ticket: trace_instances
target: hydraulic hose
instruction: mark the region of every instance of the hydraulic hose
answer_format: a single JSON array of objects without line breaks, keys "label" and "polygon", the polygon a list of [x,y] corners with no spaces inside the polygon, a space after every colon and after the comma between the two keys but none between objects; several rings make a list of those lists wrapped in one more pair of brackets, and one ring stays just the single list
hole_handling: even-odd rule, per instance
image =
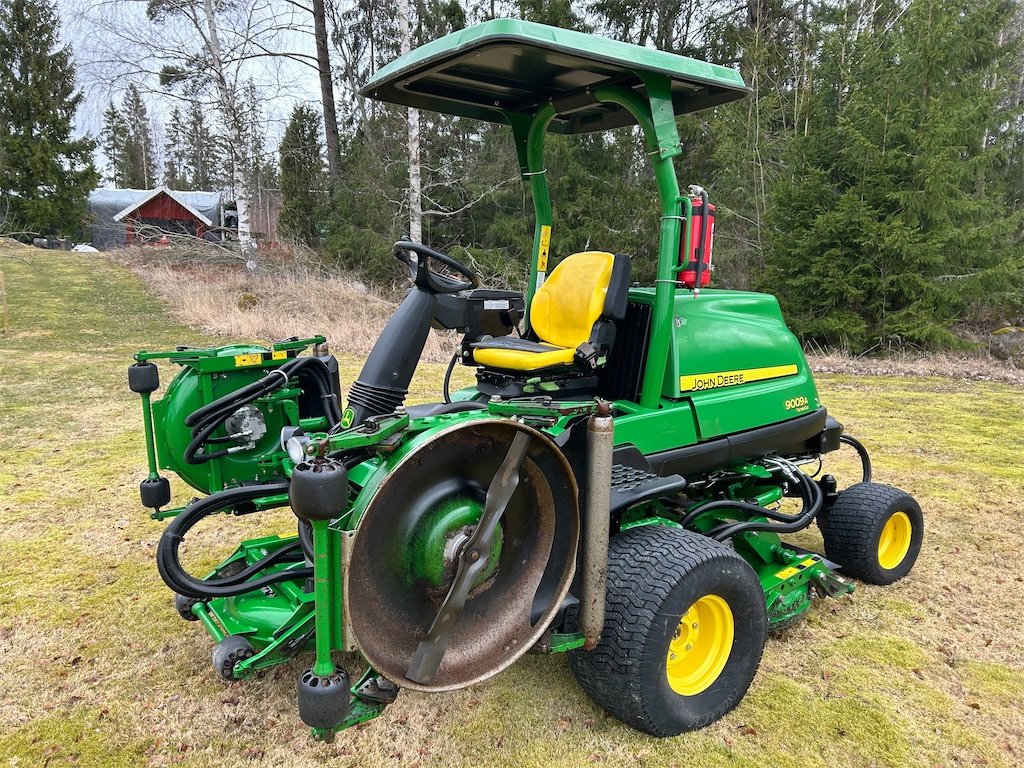
[{"label": "hydraulic hose", "polygon": [[210,436],[229,416],[243,406],[267,394],[274,389],[283,385],[288,381],[288,372],[283,365],[264,378],[213,402],[199,409],[185,418],[185,425],[193,427],[193,439],[186,448],[183,457],[187,464],[200,464],[228,454],[227,449],[209,453],[197,454]]},{"label": "hydraulic hose", "polygon": [[[193,439],[186,448],[183,455],[184,461],[189,464],[199,464],[210,461],[216,458],[228,455],[228,449],[223,449],[213,452],[205,452],[201,455],[197,455],[198,450],[205,445],[212,432],[221,426],[221,422],[212,422],[199,431],[194,433]],[[222,442],[220,439],[216,442]]]},{"label": "hydraulic hose", "polygon": [[230,586],[243,583],[256,573],[272,565],[283,562],[301,562],[305,559],[300,551],[300,542],[296,541],[284,546],[234,575],[223,577],[217,577],[213,579],[218,586]]},{"label": "hydraulic hose", "polygon": [[218,423],[242,406],[284,385],[297,370],[318,358],[304,357],[291,360],[274,369],[258,380],[199,408],[185,419],[185,425],[193,428],[194,435],[204,426],[213,423]]},{"label": "hydraulic hose", "polygon": [[726,499],[707,502],[691,510],[680,522],[681,527],[686,528],[700,515],[706,512],[721,509],[726,509],[744,511],[782,521],[788,521],[792,516],[774,512],[754,503]]},{"label": "hydraulic hose", "polygon": [[185,419],[186,426],[192,427],[193,438],[185,450],[183,458],[187,464],[200,464],[227,455],[227,449],[211,452],[197,453],[209,442],[225,442],[224,438],[211,438],[212,433],[232,414],[245,405],[285,385],[292,376],[309,381],[308,391],[318,391],[329,427],[333,427],[341,421],[340,405],[327,368],[323,361],[315,357],[301,357],[289,361],[255,382],[220,398],[196,410]]},{"label": "hydraulic hose", "polygon": [[872,477],[872,469],[870,457],[867,450],[860,441],[846,434],[842,434],[839,438],[840,442],[852,446],[857,452],[862,464],[862,482],[870,482]]},{"label": "hydraulic hose", "polygon": [[249,578],[265,568],[294,556],[299,542],[283,547],[237,574],[223,579],[204,581],[186,572],[180,562],[178,549],[187,532],[204,518],[242,503],[263,497],[288,493],[289,481],[279,481],[257,486],[250,486],[222,491],[192,503],[170,523],[163,533],[157,547],[157,566],[161,577],[172,590],[184,596],[200,599],[236,596],[278,583],[312,576],[312,567],[292,568],[250,580]]},{"label": "hydraulic hose", "polygon": [[449,363],[444,377],[443,388],[443,401],[446,403],[451,403],[450,392],[450,380],[455,366],[458,359],[458,353],[456,352],[452,357]]},{"label": "hydraulic hose", "polygon": [[328,422],[328,428],[332,427],[341,421],[342,415],[338,396],[326,365],[319,361],[321,365],[315,365],[296,372],[301,383],[306,378],[311,379],[312,387],[308,389],[303,383],[303,389],[309,391],[313,389],[318,391],[324,414]]},{"label": "hydraulic hose", "polygon": [[[797,473],[799,477],[799,485],[804,506],[800,514],[786,522],[777,523],[754,521],[748,521],[724,524],[708,532],[708,536],[719,541],[723,541],[739,533],[750,531],[769,531],[777,533],[792,533],[803,529],[810,525],[821,508],[823,500],[823,494],[817,483],[802,473]],[[772,517],[763,513],[770,511],[762,509],[761,514],[767,517]]]},{"label": "hydraulic hose", "polygon": [[230,405],[243,400],[248,401],[257,397],[259,392],[265,388],[270,389],[269,380],[276,379],[283,384],[286,379],[281,377],[278,373],[287,373],[287,364],[285,364],[260,379],[211,402],[201,407],[185,418],[184,422],[185,426],[194,427],[207,420],[215,413]]}]

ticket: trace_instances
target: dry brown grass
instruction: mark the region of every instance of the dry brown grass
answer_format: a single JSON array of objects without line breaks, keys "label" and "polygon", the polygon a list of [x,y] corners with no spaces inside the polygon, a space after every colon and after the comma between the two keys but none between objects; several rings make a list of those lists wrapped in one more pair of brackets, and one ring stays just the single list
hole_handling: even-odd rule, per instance
[{"label": "dry brown grass", "polygon": [[925,377],[934,376],[960,380],[983,381],[995,381],[1024,386],[1024,371],[1010,363],[996,359],[983,349],[968,353],[943,352],[939,353],[896,353],[881,357],[855,356],[838,352],[808,352],[808,362],[815,373],[847,373],[856,375]]},{"label": "dry brown grass", "polygon": [[[396,288],[391,293],[369,288],[351,276],[327,268],[309,252],[292,248],[279,250],[265,257],[256,278],[247,276],[236,258],[218,248],[157,248],[137,247],[111,252],[111,258],[144,280],[157,296],[163,299],[177,319],[211,334],[232,339],[273,340],[319,333],[326,336],[332,348],[365,358],[401,299],[403,267],[395,261]],[[431,331],[422,359],[429,363],[447,363],[458,341],[453,333]]]},{"label": "dry brown grass", "polygon": [[[789,768],[796,765],[836,768],[1024,765],[1024,624],[1021,620],[1024,454],[1024,388],[999,382],[833,373],[818,378],[823,403],[873,451],[877,480],[909,489],[923,504],[927,533],[920,560],[908,578],[888,588],[862,585],[841,600],[815,602],[806,622],[769,639],[757,679],[739,708],[708,728],[673,739],[655,740],[622,726],[585,698],[560,657],[526,657],[502,674],[462,692],[433,695],[404,692],[380,719],[341,734],[332,745],[313,743],[296,715],[295,678],[312,657],[309,652],[250,681],[225,685],[209,667],[212,642],[200,626],[179,620],[152,558],[163,524],[148,520],[136,496],[145,461],[138,401],[125,387],[125,368],[136,349],[217,342],[170,320],[137,281],[99,256],[25,250],[6,275],[12,302],[12,335],[0,338],[0,574],[0,767],[5,768],[194,766],[198,768],[400,766],[429,768],[591,766]],[[209,535],[211,558],[243,538],[288,528],[288,511],[218,521],[232,527],[221,536]],[[415,391],[420,400],[437,391],[441,366],[434,365]],[[844,451],[826,467],[849,483],[855,465]],[[795,541],[817,550],[822,538],[813,526]],[[351,655],[341,661],[353,671],[359,664]],[[173,365],[161,371],[167,385]]]}]

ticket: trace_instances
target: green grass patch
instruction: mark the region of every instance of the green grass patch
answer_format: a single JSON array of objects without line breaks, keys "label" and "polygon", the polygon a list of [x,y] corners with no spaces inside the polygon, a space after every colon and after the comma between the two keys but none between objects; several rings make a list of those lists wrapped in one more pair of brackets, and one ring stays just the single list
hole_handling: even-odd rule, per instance
[{"label": "green grass patch", "polygon": [[[151,521],[137,499],[137,483],[146,475],[140,406],[126,385],[125,371],[136,350],[228,343],[175,322],[138,279],[100,257],[24,250],[27,261],[3,260],[13,330],[0,341],[0,559],[4,564],[0,630],[0,766],[296,766],[626,766],[819,766],[1021,765],[1024,628],[1018,614],[1023,577],[1012,566],[1024,545],[1022,390],[1005,385],[945,379],[830,375],[817,379],[823,403],[873,452],[876,479],[914,492],[924,509],[927,532],[919,563],[909,578],[887,589],[862,585],[848,598],[815,602],[805,622],[769,639],[758,678],[738,709],[703,731],[660,741],[631,730],[588,701],[560,657],[526,657],[501,675],[464,691],[433,695],[404,692],[379,720],[344,733],[332,744],[314,744],[297,718],[294,680],[311,659],[309,652],[248,682],[225,685],[208,663],[213,644],[201,626],[179,620],[152,559],[163,524]],[[288,513],[232,519],[230,531],[200,533],[186,554],[197,572],[231,551],[240,540],[289,529]],[[408,401],[438,400],[444,365],[421,365]],[[824,467],[848,484],[859,470],[851,451],[842,451]],[[342,382],[355,380],[362,360],[339,353]],[[793,538],[800,545],[820,550],[821,534],[813,527]],[[452,389],[468,385],[472,374],[459,369]],[[175,499],[187,499],[192,491],[175,481]],[[165,386],[177,367],[160,365]]]}]

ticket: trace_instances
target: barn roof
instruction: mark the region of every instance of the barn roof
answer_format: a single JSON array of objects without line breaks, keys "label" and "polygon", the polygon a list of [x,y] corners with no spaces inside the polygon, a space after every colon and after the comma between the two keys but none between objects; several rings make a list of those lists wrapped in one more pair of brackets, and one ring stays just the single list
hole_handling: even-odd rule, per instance
[{"label": "barn roof", "polygon": [[162,194],[166,195],[198,220],[207,226],[212,226],[213,222],[205,215],[192,206],[176,193],[164,186],[159,186],[129,204],[113,217],[114,222],[119,222],[128,215]]}]

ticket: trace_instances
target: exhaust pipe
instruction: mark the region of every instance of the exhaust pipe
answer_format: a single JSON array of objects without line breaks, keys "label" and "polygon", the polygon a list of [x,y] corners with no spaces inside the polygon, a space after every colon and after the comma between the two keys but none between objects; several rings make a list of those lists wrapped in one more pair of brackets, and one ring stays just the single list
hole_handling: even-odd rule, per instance
[{"label": "exhaust pipe", "polygon": [[592,650],[598,644],[604,626],[605,610],[607,559],[610,523],[610,501],[614,430],[609,403],[600,402],[598,412],[589,418],[587,428],[587,452],[586,503],[584,513],[584,529],[582,568],[582,586],[579,613],[579,630],[585,637],[584,650]]}]

